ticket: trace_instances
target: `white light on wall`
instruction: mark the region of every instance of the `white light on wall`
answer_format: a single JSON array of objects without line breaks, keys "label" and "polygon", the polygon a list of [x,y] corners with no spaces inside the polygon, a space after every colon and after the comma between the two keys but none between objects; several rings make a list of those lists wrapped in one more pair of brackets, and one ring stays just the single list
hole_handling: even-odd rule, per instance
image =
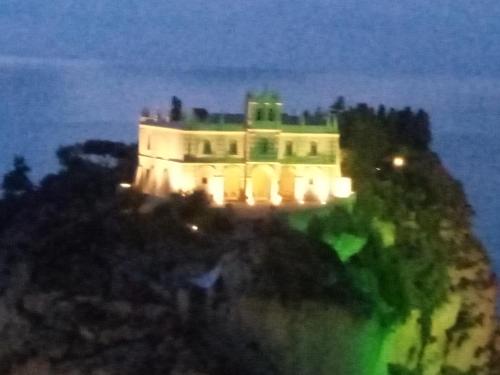
[{"label": "white light on wall", "polygon": [[323,179],[319,178],[317,179],[316,179],[314,187],[315,193],[317,197],[322,204],[325,204],[328,199],[329,193],[328,186]]},{"label": "white light on wall", "polygon": [[253,197],[251,196],[249,197],[248,197],[246,201],[249,206],[253,206],[255,205],[255,201]]},{"label": "white light on wall", "polygon": [[200,228],[196,225],[194,224],[190,224],[192,225],[189,225],[189,227],[193,232],[197,232],[199,229]]},{"label": "white light on wall", "polygon": [[295,199],[299,204],[303,204],[304,202],[304,197],[306,190],[306,182],[304,177],[302,176],[296,176],[295,179]]},{"label": "white light on wall", "polygon": [[280,205],[282,201],[282,197],[278,194],[277,194],[273,196],[271,200],[271,203],[276,206]]},{"label": "white light on wall", "polygon": [[339,198],[347,198],[351,196],[352,192],[352,182],[351,178],[345,177],[339,177],[334,180],[333,187],[333,193],[334,197]]},{"label": "white light on wall", "polygon": [[132,185],[129,183],[123,182],[119,184],[120,187],[124,189],[128,189],[131,188]]},{"label": "white light on wall", "polygon": [[213,200],[215,204],[220,206],[224,204],[224,177],[222,176],[214,176],[211,181],[210,191],[213,197]]}]

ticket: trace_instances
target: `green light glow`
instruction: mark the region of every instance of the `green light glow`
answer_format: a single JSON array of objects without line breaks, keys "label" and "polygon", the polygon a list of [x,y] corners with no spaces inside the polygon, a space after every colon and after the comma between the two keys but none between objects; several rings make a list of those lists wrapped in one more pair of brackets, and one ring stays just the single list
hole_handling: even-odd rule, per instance
[{"label": "green light glow", "polygon": [[338,255],[342,262],[346,262],[349,258],[356,254],[365,246],[367,242],[367,238],[344,232],[339,235],[336,235],[332,233],[325,233],[323,236],[323,241],[330,245],[330,247],[336,251]]}]

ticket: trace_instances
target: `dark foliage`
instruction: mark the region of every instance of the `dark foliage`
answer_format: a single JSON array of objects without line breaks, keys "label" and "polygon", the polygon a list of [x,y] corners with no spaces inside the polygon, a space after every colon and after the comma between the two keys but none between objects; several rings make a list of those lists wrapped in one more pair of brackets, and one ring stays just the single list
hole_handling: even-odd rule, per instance
[{"label": "dark foliage", "polygon": [[4,176],[2,183],[2,187],[5,199],[10,199],[24,194],[30,192],[33,188],[33,184],[28,176],[30,169],[22,156],[15,156],[13,162],[13,169]]},{"label": "dark foliage", "polygon": [[182,102],[178,97],[174,96],[173,95],[171,103],[170,118],[171,121],[178,121],[182,120]]}]

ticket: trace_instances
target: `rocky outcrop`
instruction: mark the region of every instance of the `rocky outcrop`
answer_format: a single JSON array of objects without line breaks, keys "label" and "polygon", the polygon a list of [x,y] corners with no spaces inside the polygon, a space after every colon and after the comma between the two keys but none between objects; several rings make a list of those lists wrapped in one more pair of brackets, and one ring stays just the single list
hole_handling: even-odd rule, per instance
[{"label": "rocky outcrop", "polygon": [[[311,226],[306,217],[294,231],[278,210],[250,217],[239,217],[230,209],[210,209],[197,197],[177,198],[141,213],[138,207],[123,207],[122,196],[94,202],[68,199],[64,206],[43,201],[24,207],[0,234],[0,373],[8,375],[29,374],[160,374],[191,375],[228,374],[293,375],[322,374],[357,375],[416,374],[421,375],[494,374],[495,366],[495,285],[485,252],[466,227],[442,219],[429,230],[414,211],[400,213],[401,222],[373,215],[362,221],[351,220],[348,213],[330,215],[328,205],[314,211],[343,225],[344,237],[333,229],[324,240],[318,237],[321,221]],[[405,275],[419,269],[420,254],[444,263],[429,272],[444,284],[435,285],[425,279],[427,272]],[[426,305],[428,286],[445,290],[440,300]],[[420,246],[419,239],[428,240],[432,232],[431,248]],[[357,231],[358,222],[367,223],[369,230]],[[424,278],[421,289],[417,275]]]}]

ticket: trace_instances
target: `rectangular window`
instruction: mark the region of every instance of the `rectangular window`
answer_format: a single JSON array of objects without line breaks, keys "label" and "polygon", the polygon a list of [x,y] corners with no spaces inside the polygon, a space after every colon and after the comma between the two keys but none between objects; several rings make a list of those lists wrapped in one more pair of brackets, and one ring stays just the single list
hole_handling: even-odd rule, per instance
[{"label": "rectangular window", "polygon": [[260,154],[264,155],[268,153],[269,149],[269,143],[268,139],[264,138],[259,138],[256,143],[256,148]]},{"label": "rectangular window", "polygon": [[315,142],[311,142],[310,149],[310,155],[315,156],[316,156],[318,152],[317,147],[317,143]]},{"label": "rectangular window", "polygon": [[237,147],[237,142],[232,140],[229,146],[229,154],[232,155],[237,155],[238,152]]},{"label": "rectangular window", "polygon": [[292,156],[293,154],[293,143],[289,141],[287,143],[286,141],[285,154],[287,156]]},{"label": "rectangular window", "polygon": [[203,142],[203,154],[207,155],[212,153],[211,145],[210,141],[207,141],[207,140]]}]

